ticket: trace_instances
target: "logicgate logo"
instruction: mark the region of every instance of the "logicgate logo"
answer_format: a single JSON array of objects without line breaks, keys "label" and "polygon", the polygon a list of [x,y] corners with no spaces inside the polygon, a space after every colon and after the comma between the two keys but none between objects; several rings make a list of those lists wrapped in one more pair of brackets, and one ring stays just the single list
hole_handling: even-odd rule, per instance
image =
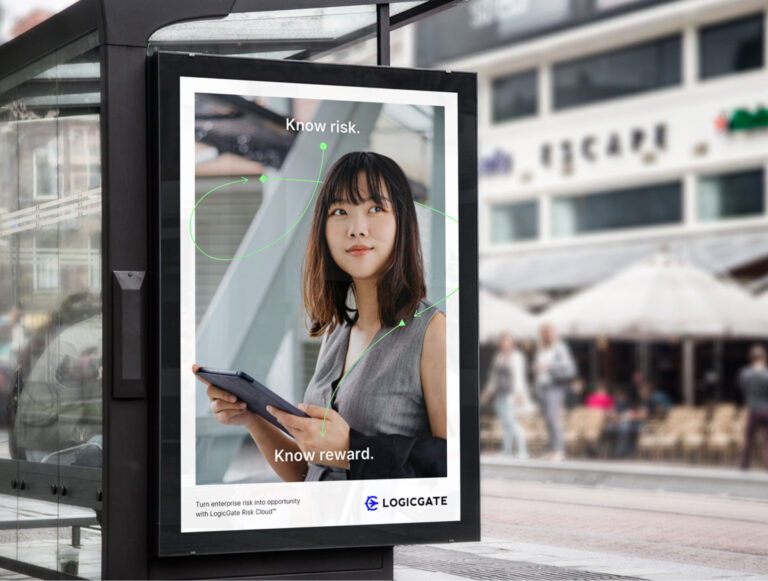
[{"label": "logicgate logo", "polygon": [[379,504],[377,496],[368,496],[365,502],[365,505],[368,511],[376,511],[378,507]]}]

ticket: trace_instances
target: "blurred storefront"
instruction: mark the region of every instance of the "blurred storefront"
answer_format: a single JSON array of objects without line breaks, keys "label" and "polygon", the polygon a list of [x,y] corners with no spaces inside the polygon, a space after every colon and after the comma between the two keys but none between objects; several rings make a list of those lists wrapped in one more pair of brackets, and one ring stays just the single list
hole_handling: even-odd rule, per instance
[{"label": "blurred storefront", "polygon": [[[768,287],[768,215],[766,205],[766,168],[768,160],[768,127],[765,25],[768,4],[765,0],[595,1],[556,0],[544,3],[516,0],[473,0],[421,24],[415,38],[418,65],[479,72],[480,200],[480,282],[486,289],[540,314],[559,301],[663,250],[723,278],[732,278],[754,295]],[[633,373],[639,368],[676,402],[698,404],[717,401],[741,403],[736,378],[752,337],[724,336],[695,341],[695,385],[684,394],[681,358],[685,336],[645,344],[615,339],[571,342],[588,386],[601,378],[616,386],[631,386]]]}]

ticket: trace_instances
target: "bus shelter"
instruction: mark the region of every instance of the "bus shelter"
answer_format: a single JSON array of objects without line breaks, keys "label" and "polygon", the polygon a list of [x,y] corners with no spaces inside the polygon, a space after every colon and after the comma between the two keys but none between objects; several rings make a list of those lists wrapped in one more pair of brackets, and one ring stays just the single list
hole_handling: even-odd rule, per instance
[{"label": "bus shelter", "polygon": [[[479,535],[479,472],[477,426],[477,280],[475,88],[471,75],[389,70],[390,32],[452,6],[454,0],[385,3],[339,0],[288,3],[258,0],[82,0],[0,47],[0,397],[6,446],[0,450],[0,567],[43,578],[205,578],[209,577],[392,578],[394,544],[476,539]],[[379,517],[390,502],[406,507],[454,502],[453,515],[411,523],[396,519],[368,529],[362,519],[349,530],[298,525],[298,538],[284,525],[252,537],[165,520],[169,511],[179,513],[179,431],[185,424],[178,387],[170,377],[185,337],[169,338],[169,304],[185,304],[177,270],[183,268],[184,238],[171,223],[185,177],[176,169],[188,154],[194,167],[193,203],[224,184],[232,190],[227,202],[219,208],[233,221],[226,229],[232,239],[204,237],[217,218],[189,220],[189,231],[204,260],[193,257],[199,292],[193,297],[198,339],[214,351],[224,332],[208,321],[225,320],[217,300],[232,287],[205,289],[206,280],[249,283],[243,273],[204,258],[217,252],[233,253],[250,239],[258,208],[272,208],[288,169],[299,175],[298,150],[314,145],[291,125],[316,95],[304,85],[297,98],[280,96],[279,87],[257,99],[245,89],[205,91],[206,76],[249,81],[247,58],[259,63],[261,87],[273,87],[287,73],[293,84],[335,85],[316,110],[337,112],[347,133],[375,132],[377,148],[420,147],[429,169],[403,163],[417,204],[422,246],[445,251],[427,264],[427,287],[441,289],[427,296],[448,315],[448,347],[458,355],[449,359],[448,382],[455,381],[456,424],[448,420],[448,474],[458,482],[455,498],[436,493],[387,500],[381,486],[367,491],[364,514]],[[232,473],[233,462],[246,448],[243,433],[233,434],[199,413],[190,421],[198,435],[190,453],[208,459],[191,486],[219,486],[231,481],[264,486],[257,476]],[[285,336],[293,336],[293,318],[278,339],[247,345],[272,353],[265,375],[289,368],[297,384],[313,374],[303,362],[316,359],[319,342],[293,341],[287,365]],[[278,286],[263,291],[254,321],[282,324],[273,305]],[[346,142],[334,134],[320,144],[323,153],[372,148],[372,138]],[[368,92],[391,91],[391,98],[360,97],[366,106],[344,107],[344,88],[363,86]],[[194,115],[186,126],[182,76],[196,77],[202,88],[190,93]],[[375,42],[368,67],[316,65],[321,62],[360,64],[360,45]],[[449,334],[461,300],[461,336]],[[461,273],[450,249],[447,240],[461,248]],[[405,138],[387,146],[386,134],[397,129]],[[293,276],[276,263],[276,280]],[[463,288],[459,295],[444,282],[456,279]],[[451,235],[450,212],[463,227]],[[413,103],[398,94],[409,89]],[[166,107],[168,94],[180,99]],[[283,127],[283,111],[293,120]],[[441,203],[434,194],[448,191]]]}]

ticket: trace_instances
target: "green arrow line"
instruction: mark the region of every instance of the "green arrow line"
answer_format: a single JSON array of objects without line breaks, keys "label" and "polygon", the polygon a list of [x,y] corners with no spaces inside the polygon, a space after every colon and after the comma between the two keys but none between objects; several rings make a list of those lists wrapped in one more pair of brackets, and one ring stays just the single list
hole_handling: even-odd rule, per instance
[{"label": "green arrow line", "polygon": [[269,248],[284,238],[298,225],[310,206],[317,192],[324,165],[325,150],[327,146],[324,142],[319,145],[322,152],[320,166],[318,174],[318,179],[314,181],[315,185],[312,195],[298,218],[295,222],[286,232],[276,239],[263,247],[246,254],[229,258],[215,257],[205,252],[197,243],[192,233],[192,227],[194,214],[197,208],[208,195],[221,188],[236,183],[246,183],[248,180],[244,177],[238,180],[217,186],[205,194],[194,206],[190,216],[189,227],[189,233],[192,240],[198,250],[207,257],[213,260],[222,261],[230,261],[239,260],[251,256]]},{"label": "green arrow line", "polygon": [[232,184],[241,183],[246,183],[250,180],[242,176],[239,180],[232,181],[215,187],[206,193],[195,205],[190,216],[189,225],[189,233],[190,237],[195,245],[199,250],[205,254],[199,247],[196,242],[192,232],[193,218],[195,211],[199,205],[207,196],[211,194],[217,190]]},{"label": "green arrow line", "polygon": [[368,352],[378,343],[397,329],[405,326],[404,320],[401,320],[399,324],[391,329],[366,349],[354,362],[347,370],[339,381],[336,387],[333,391],[328,404],[326,408],[320,432],[321,438],[326,434],[325,425],[327,415],[334,397],[342,382],[364,355]]},{"label": "green arrow line", "polygon": [[414,317],[420,317],[422,313],[423,313],[435,307],[439,304],[443,302],[448,298],[457,292],[458,292],[459,288],[457,288],[449,294],[439,301],[433,304],[429,307],[418,312],[414,314]]},{"label": "green arrow line", "polygon": [[444,216],[445,217],[452,220],[458,224],[459,222],[458,220],[448,215],[437,209],[427,205],[419,203],[414,201],[415,204],[423,207],[433,211]]}]

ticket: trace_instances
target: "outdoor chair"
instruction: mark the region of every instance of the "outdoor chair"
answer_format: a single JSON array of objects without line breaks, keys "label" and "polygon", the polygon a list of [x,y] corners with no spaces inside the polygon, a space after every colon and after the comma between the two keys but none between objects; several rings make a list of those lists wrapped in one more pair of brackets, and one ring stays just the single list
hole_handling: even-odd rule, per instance
[{"label": "outdoor chair", "polygon": [[737,439],[736,434],[738,421],[737,416],[737,409],[734,404],[716,404],[713,409],[708,431],[706,446],[707,458],[709,462],[732,463],[737,451]]},{"label": "outdoor chair", "polygon": [[482,416],[480,420],[480,441],[481,451],[494,451],[500,448],[502,440],[502,433],[500,421],[496,416]]},{"label": "outdoor chair", "polygon": [[643,458],[656,460],[660,459],[661,449],[659,445],[659,438],[662,433],[664,423],[663,420],[650,420],[645,423],[638,435],[637,444],[637,451],[638,457]]},{"label": "outdoor chair", "polygon": [[590,452],[597,454],[599,441],[602,433],[605,415],[602,410],[592,409],[585,407],[577,407],[570,412],[564,433],[564,441],[568,454],[575,456],[586,455]]},{"label": "outdoor chair", "polygon": [[638,451],[642,454],[650,454],[654,460],[673,458],[678,455],[684,434],[691,431],[690,425],[692,418],[695,419],[698,408],[691,406],[674,406],[664,420],[648,422],[642,429],[638,439]]},{"label": "outdoor chair", "polygon": [[541,413],[534,413],[518,418],[521,423],[526,439],[529,454],[534,457],[540,455],[545,449],[548,443],[548,437],[546,427]]},{"label": "outdoor chair", "polygon": [[702,463],[704,456],[705,446],[707,435],[707,410],[704,408],[697,408],[689,412],[685,421],[681,426],[680,435],[680,448],[684,459],[688,461],[692,460],[698,463]]},{"label": "outdoor chair", "polygon": [[581,417],[583,408],[575,408],[568,413],[566,420],[563,424],[563,439],[568,456],[578,456],[580,452],[581,438]]}]

